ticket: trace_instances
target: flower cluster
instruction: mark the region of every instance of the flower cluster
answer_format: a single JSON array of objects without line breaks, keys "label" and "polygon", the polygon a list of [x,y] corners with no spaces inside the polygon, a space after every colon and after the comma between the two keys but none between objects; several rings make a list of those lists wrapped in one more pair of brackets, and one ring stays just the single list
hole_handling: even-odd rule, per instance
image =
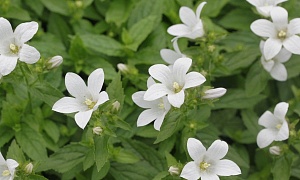
[{"label": "flower cluster", "polygon": [[0,179],[7,180],[13,180],[15,175],[15,170],[19,165],[15,160],[11,159],[9,159],[5,160],[1,152],[0,153],[0,170],[1,176],[0,174]]},{"label": "flower cluster", "polygon": [[288,12],[284,8],[276,6],[279,3],[284,2],[284,0],[275,0],[266,2],[264,1],[259,1],[249,0],[247,1],[256,6],[258,11],[259,12],[266,16],[270,16],[272,20],[261,19],[254,21],[251,25],[251,30],[257,35],[263,38],[260,44],[262,54],[261,61],[263,66],[266,71],[268,71],[273,78],[279,81],[283,81],[287,80],[287,71],[285,67],[282,63],[287,62],[290,58],[292,54],[300,54],[300,38],[298,35],[300,32],[300,18],[295,18],[288,22]]}]

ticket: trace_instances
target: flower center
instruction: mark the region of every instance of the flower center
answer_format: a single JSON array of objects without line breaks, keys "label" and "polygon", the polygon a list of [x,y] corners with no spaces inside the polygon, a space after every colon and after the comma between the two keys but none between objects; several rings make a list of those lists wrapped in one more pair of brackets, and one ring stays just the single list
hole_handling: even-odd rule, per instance
[{"label": "flower center", "polygon": [[287,34],[286,31],[282,30],[280,32],[279,30],[278,37],[278,38],[283,39],[285,39]]},{"label": "flower center", "polygon": [[173,83],[174,92],[177,93],[181,91],[182,89],[182,87],[176,82]]},{"label": "flower center", "polygon": [[94,102],[90,99],[86,98],[87,99],[83,102],[88,106],[89,109],[93,109],[94,105],[95,107],[96,102]]},{"label": "flower center", "polygon": [[164,109],[164,103],[162,102],[158,104],[159,109]]},{"label": "flower center", "polygon": [[2,176],[5,176],[3,177],[8,176],[10,175],[10,171],[9,170],[5,170],[2,172]]},{"label": "flower center", "polygon": [[206,171],[207,169],[208,168],[212,165],[204,161],[202,162],[201,162],[199,167],[200,167],[201,170]]},{"label": "flower center", "polygon": [[14,54],[17,54],[19,51],[19,47],[14,44],[11,43],[9,47],[11,52]]},{"label": "flower center", "polygon": [[276,125],[276,128],[279,130],[282,126],[283,125],[279,123],[279,124]]}]

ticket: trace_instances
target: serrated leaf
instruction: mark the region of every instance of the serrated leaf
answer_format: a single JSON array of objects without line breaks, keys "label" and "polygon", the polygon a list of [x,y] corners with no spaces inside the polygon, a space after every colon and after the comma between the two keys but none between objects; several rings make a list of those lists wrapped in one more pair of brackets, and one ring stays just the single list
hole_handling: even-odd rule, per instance
[{"label": "serrated leaf", "polygon": [[0,129],[0,148],[5,144],[11,139],[14,137],[14,131],[9,128],[10,127],[2,126],[1,124]]},{"label": "serrated leaf", "polygon": [[95,156],[94,151],[95,150],[91,149],[86,153],[86,156],[83,162],[83,170],[85,171],[92,166],[95,162]]},{"label": "serrated leaf", "polygon": [[28,12],[24,9],[18,6],[12,5],[10,6],[9,7],[9,8],[7,12],[1,12],[1,11],[0,9],[1,15],[2,16],[8,18],[18,19],[19,20],[23,21],[27,21],[31,20],[31,18]]},{"label": "serrated leaf", "polygon": [[110,5],[106,13],[105,18],[106,22],[110,23],[111,22],[115,23],[118,27],[120,27],[122,23],[126,22],[134,5],[131,0],[114,0]]},{"label": "serrated leaf", "polygon": [[128,131],[132,129],[130,125],[126,122],[120,119],[118,119],[114,121],[114,124],[115,126],[125,130],[129,130]]},{"label": "serrated leaf", "polygon": [[43,123],[43,127],[45,131],[54,142],[57,143],[59,139],[60,135],[60,132],[58,126],[57,127],[56,123],[53,122],[48,120],[45,120]]},{"label": "serrated leaf", "polygon": [[24,180],[48,180],[48,179],[40,175],[35,174],[31,174],[29,175],[24,177]]},{"label": "serrated leaf", "polygon": [[96,164],[98,172],[100,171],[108,160],[109,155],[108,150],[108,141],[109,137],[104,135],[105,136],[96,136],[94,137],[95,151],[94,150]]},{"label": "serrated leaf", "polygon": [[124,103],[125,94],[124,96],[124,90],[122,86],[121,75],[119,72],[108,86],[106,90],[109,96],[109,99],[114,100],[112,99],[119,101],[120,105],[120,109],[119,112],[122,108]]},{"label": "serrated leaf", "polygon": [[94,166],[92,174],[92,179],[90,180],[96,180],[103,179],[109,171],[110,167],[110,163],[108,160],[104,165],[98,173],[97,166]]},{"label": "serrated leaf", "polygon": [[50,0],[52,1],[46,0],[41,0],[41,1],[47,9],[51,10],[50,11],[64,15],[68,15],[69,14],[69,10],[68,6],[67,1],[57,0]]},{"label": "serrated leaf", "polygon": [[284,155],[286,156],[282,156],[277,159],[276,160],[272,170],[272,172],[274,180],[277,180],[290,179],[290,175],[292,162],[292,157],[288,155]]},{"label": "serrated leaf", "polygon": [[26,160],[23,152],[18,145],[14,139],[9,147],[7,154],[7,159],[10,158],[8,159],[13,159],[19,163],[25,163]]},{"label": "serrated leaf", "polygon": [[21,112],[18,112],[17,110],[18,106],[9,102],[4,101],[2,104],[1,118],[1,122],[5,125],[10,127],[14,127],[15,125],[20,123],[21,119]]}]

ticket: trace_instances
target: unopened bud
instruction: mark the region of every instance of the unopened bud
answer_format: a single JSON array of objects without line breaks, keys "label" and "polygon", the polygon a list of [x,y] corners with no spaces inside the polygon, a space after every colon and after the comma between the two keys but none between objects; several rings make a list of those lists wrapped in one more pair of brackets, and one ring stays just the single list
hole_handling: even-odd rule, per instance
[{"label": "unopened bud", "polygon": [[102,133],[103,129],[100,127],[94,127],[93,129],[93,133],[97,135],[100,135]]},{"label": "unopened bud", "polygon": [[61,65],[63,61],[63,60],[62,56],[58,56],[60,55],[56,56],[55,56],[51,58],[48,62],[48,69],[52,69],[57,67]]},{"label": "unopened bud", "polygon": [[31,174],[33,170],[33,164],[31,162],[27,164],[24,169],[27,174]]},{"label": "unopened bud", "polygon": [[278,146],[273,146],[269,148],[270,155],[271,154],[276,155],[280,155],[281,151],[281,148]]},{"label": "unopened bud", "polygon": [[119,101],[114,101],[116,102],[112,103],[112,110],[116,112],[118,112],[120,107],[120,105]]},{"label": "unopened bud", "polygon": [[180,171],[178,167],[174,166],[171,166],[168,171],[170,174],[170,175],[175,176],[179,175],[180,172],[178,171]]},{"label": "unopened bud", "polygon": [[125,73],[125,74],[129,72],[129,70],[128,66],[122,63],[118,63],[120,64],[117,64],[117,68],[123,73]]},{"label": "unopened bud", "polygon": [[75,3],[76,7],[81,8],[83,6],[83,2],[80,0],[79,0],[75,1]]},{"label": "unopened bud", "polygon": [[204,93],[205,95],[201,98],[204,99],[214,99],[218,98],[222,96],[226,93],[227,90],[224,88],[216,88],[214,89],[210,89],[205,91]]}]

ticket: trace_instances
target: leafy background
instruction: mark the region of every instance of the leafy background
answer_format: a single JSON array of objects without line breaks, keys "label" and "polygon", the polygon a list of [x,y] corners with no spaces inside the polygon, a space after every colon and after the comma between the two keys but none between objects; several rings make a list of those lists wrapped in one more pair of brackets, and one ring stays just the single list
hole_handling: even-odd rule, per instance
[{"label": "leafy background", "polygon": [[[137,129],[136,120],[142,109],[132,103],[131,96],[134,92],[146,89],[147,70],[153,64],[164,63],[160,56],[159,51],[164,48],[172,49],[171,36],[167,34],[167,27],[180,22],[178,13],[181,6],[186,6],[193,9],[203,1],[182,0],[54,0],[0,0],[0,16],[7,18],[14,27],[25,21],[38,21],[40,30],[29,43],[40,51],[42,58],[41,62],[31,66],[20,63],[14,72],[1,80],[0,96],[1,100],[0,141],[1,152],[8,158],[17,159],[22,169],[29,161],[34,163],[34,174],[22,175],[16,178],[31,179],[118,179],[122,180],[131,179],[179,179],[168,174],[168,167],[175,165],[181,166],[190,160],[186,151],[186,138],[193,137],[201,140],[207,148],[216,139],[226,140],[230,145],[230,150],[226,157],[236,162],[242,170],[242,176],[224,177],[220,179],[300,179],[300,162],[299,158],[300,146],[299,138],[294,138],[290,145],[292,152],[280,157],[271,156],[267,149],[258,149],[256,142],[257,134],[261,128],[256,121],[265,110],[272,110],[278,102],[284,101],[290,104],[288,115],[290,122],[296,122],[300,115],[300,58],[295,54],[286,64],[289,79],[283,83],[273,80],[260,63],[259,38],[250,31],[250,24],[255,20],[261,18],[250,4],[243,0],[208,0],[201,15],[207,35],[199,41],[179,40],[180,49],[194,61],[193,69],[203,73],[208,72],[206,85],[228,89],[226,95],[215,102],[198,102],[196,108],[187,105],[188,113],[174,110],[166,119],[160,132],[154,130],[151,124]],[[83,131],[76,126],[72,115],[65,115],[53,112],[51,108],[55,101],[67,94],[64,84],[64,75],[68,72],[75,72],[85,79],[95,68],[103,68],[105,73],[105,88],[112,100],[103,106],[101,112],[110,112],[112,103],[117,99],[121,104],[121,110],[114,115],[106,114],[100,117],[106,127],[104,136],[96,136],[92,134],[93,125],[97,124],[95,120]],[[63,65],[57,69],[45,71],[42,66],[43,62],[55,55],[60,55],[64,57]],[[299,17],[300,1],[290,0],[282,5],[288,10],[290,19]],[[119,73],[117,67],[117,63],[126,63],[131,70],[126,73]],[[207,48],[212,45],[216,48],[212,53]],[[26,74],[24,78],[22,71]]]}]

